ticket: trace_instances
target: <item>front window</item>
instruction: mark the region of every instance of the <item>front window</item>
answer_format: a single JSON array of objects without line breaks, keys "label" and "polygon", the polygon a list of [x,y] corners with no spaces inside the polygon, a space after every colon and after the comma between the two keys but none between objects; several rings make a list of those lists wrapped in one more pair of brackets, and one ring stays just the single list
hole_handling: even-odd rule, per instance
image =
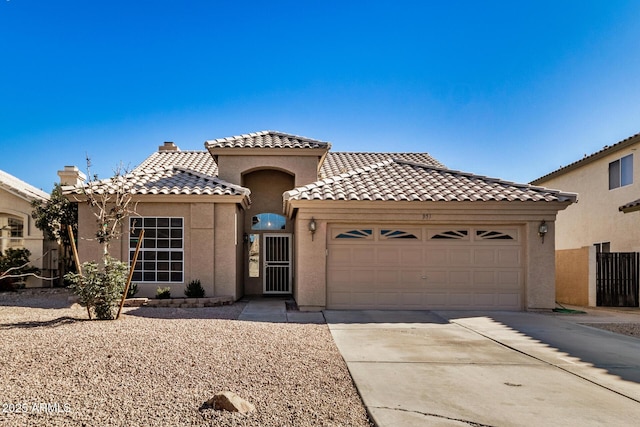
[{"label": "front window", "polygon": [[0,251],[3,252],[8,248],[19,248],[23,246],[24,230],[24,223],[22,219],[10,216],[0,216]]},{"label": "front window", "polygon": [[633,180],[633,155],[630,154],[616,161],[609,163],[609,190],[632,184]]},{"label": "front window", "polygon": [[286,218],[281,215],[273,213],[261,213],[252,217],[252,230],[284,230],[286,226]]},{"label": "front window", "polygon": [[132,262],[138,240],[142,229],[144,229],[144,237],[134,270],[132,281],[137,282],[183,282],[184,272],[184,219],[179,217],[136,217],[130,219],[131,236],[130,240],[129,259]]}]

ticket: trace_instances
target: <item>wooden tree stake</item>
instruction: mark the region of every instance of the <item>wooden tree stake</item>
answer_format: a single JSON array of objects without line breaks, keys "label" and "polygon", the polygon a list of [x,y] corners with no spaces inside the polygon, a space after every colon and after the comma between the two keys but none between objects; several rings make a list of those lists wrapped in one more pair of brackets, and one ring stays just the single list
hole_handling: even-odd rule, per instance
[{"label": "wooden tree stake", "polygon": [[138,256],[141,245],[143,241],[144,233],[144,229],[142,229],[139,236],[136,248],[132,262],[130,268],[130,270],[124,293],[123,293],[119,308],[116,318],[116,320],[119,319],[125,300],[129,290]]},{"label": "wooden tree stake", "polygon": [[[78,275],[79,273],[82,278],[82,270],[77,250],[73,230],[71,225],[67,225],[69,235],[73,253],[77,269],[78,269]],[[92,319],[90,311],[90,308],[87,304],[87,313],[90,320]]]}]

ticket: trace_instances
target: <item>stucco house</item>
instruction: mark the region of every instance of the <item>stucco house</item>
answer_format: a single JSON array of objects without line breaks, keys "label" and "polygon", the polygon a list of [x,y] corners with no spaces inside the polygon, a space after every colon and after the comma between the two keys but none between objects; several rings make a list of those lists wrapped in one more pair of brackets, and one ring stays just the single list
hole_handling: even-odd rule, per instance
[{"label": "stucco house", "polygon": [[[206,141],[202,151],[182,151],[173,143],[165,143],[125,177],[137,202],[137,215],[126,224],[136,236],[141,226],[146,230],[141,258],[135,266],[134,278],[142,295],[153,296],[157,287],[171,286],[173,295],[180,295],[188,281],[200,279],[209,296],[277,295],[292,294],[301,310],[340,309],[480,309],[521,310],[554,308],[554,239],[556,214],[576,200],[573,194],[451,170],[426,153],[372,153],[332,152],[330,143],[274,131],[265,131]],[[91,237],[95,222],[86,205],[79,204],[79,236]],[[111,245],[112,255],[129,260],[136,242],[126,239]],[[79,250],[82,260],[98,259],[101,251],[96,243],[80,239]],[[68,179],[65,191],[72,201],[81,199],[80,179]],[[103,191],[109,191],[109,181],[105,179]]]},{"label": "stucco house", "polygon": [[634,171],[640,171],[640,159],[636,152],[640,145],[640,134],[637,134],[598,151],[533,181],[532,185],[541,185],[578,193],[581,197],[578,203],[573,204],[559,214],[557,220],[556,249],[561,250],[595,245],[597,250],[616,252],[640,251],[640,230],[637,226],[637,215],[627,214],[637,209],[635,202],[640,194],[640,182],[634,178]]},{"label": "stucco house", "polygon": [[[4,253],[9,248],[27,248],[31,253],[30,264],[41,269],[44,277],[53,277],[57,263],[57,256],[53,243],[46,241],[42,231],[35,226],[35,222],[31,214],[32,210],[31,203],[35,200],[45,201],[49,199],[49,194],[5,172],[0,169],[0,252]],[[38,287],[51,285],[35,277],[29,277],[26,281],[26,287]]]},{"label": "stucco house", "polygon": [[600,150],[535,180],[531,184],[563,189],[579,194],[579,202],[571,205],[558,214],[556,222],[556,233],[558,296],[559,301],[581,305],[596,306],[595,282],[596,278],[595,265],[595,254],[599,252],[640,252],[640,230],[637,226],[640,206],[640,182],[634,176],[640,169],[640,161],[637,151],[640,147],[640,133],[611,145],[604,147]]}]

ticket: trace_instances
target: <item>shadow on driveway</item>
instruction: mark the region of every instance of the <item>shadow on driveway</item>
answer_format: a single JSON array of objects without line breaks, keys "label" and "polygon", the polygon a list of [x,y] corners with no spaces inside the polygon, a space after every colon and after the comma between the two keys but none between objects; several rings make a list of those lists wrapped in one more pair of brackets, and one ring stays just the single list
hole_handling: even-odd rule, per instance
[{"label": "shadow on driveway", "polygon": [[457,425],[495,426],[510,425],[535,426],[560,424],[565,425],[596,426],[606,425],[635,426],[640,412],[640,340],[578,324],[555,314],[509,312],[413,311],[329,311],[324,312],[330,330],[369,413],[378,426],[426,426]]}]

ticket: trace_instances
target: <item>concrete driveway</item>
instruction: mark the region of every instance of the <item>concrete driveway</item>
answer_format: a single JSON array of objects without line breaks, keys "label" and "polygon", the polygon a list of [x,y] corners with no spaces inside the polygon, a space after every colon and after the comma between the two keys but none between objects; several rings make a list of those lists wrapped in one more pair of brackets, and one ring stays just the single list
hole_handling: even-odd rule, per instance
[{"label": "concrete driveway", "polygon": [[573,426],[637,426],[640,418],[640,340],[585,326],[579,323],[603,321],[602,315],[585,315],[491,312],[329,311],[323,312],[333,337],[347,364],[355,383],[372,418],[378,426],[541,426],[550,425]]}]

